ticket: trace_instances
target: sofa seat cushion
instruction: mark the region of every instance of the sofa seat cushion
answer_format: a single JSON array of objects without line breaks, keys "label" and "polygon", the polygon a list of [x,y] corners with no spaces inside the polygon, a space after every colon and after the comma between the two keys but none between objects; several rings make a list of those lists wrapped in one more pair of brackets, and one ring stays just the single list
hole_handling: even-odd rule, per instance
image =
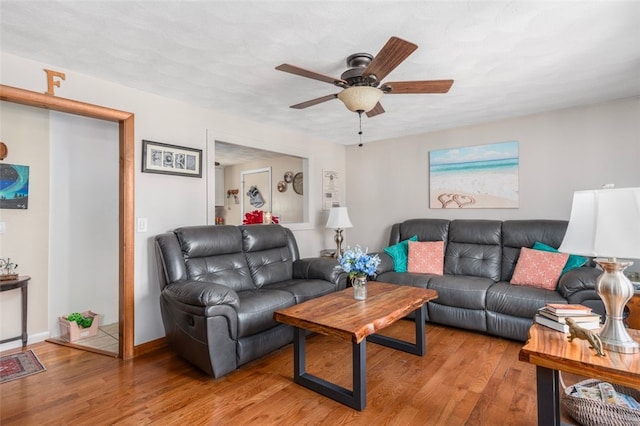
[{"label": "sofa seat cushion", "polygon": [[483,310],[485,307],[486,296],[488,289],[495,283],[490,279],[481,277],[460,275],[447,275],[443,276],[433,276],[429,281],[428,288],[438,291],[438,298],[433,301],[433,303],[462,308],[467,309]]},{"label": "sofa seat cushion", "polygon": [[376,281],[381,282],[411,286],[417,287],[426,288],[430,279],[436,275],[430,274],[406,273],[402,273],[390,271],[379,274],[376,278]]},{"label": "sofa seat cushion", "polygon": [[488,289],[486,307],[487,311],[490,311],[517,317],[533,319],[539,308],[543,307],[547,303],[566,303],[566,300],[556,291],[524,286],[516,286],[504,281],[495,284]]},{"label": "sofa seat cushion", "polygon": [[283,290],[275,289],[257,289],[238,292],[240,303],[237,313],[238,319],[238,337],[248,336],[272,328],[278,324],[273,318],[274,311],[292,306],[296,303],[295,296],[291,293]]},{"label": "sofa seat cushion", "polygon": [[324,280],[312,279],[292,279],[262,287],[264,289],[277,289],[286,291],[292,294],[295,298],[296,303],[300,303],[308,300],[334,292],[336,290],[336,286],[330,282]]}]

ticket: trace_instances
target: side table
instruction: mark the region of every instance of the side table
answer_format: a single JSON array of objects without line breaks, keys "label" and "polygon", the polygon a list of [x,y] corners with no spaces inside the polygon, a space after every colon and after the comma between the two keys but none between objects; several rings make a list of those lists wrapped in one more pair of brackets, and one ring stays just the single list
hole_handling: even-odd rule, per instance
[{"label": "side table", "polygon": [[[584,340],[567,341],[567,335],[535,323],[529,331],[529,337],[519,354],[519,360],[536,365],[538,413],[538,426],[561,426],[560,407],[560,395],[562,391],[559,378],[559,372],[564,371],[583,376],[599,379],[607,382],[620,384],[633,388],[640,388],[640,354],[624,354],[606,350],[606,357],[598,357]],[[640,338],[640,330],[628,330],[632,337],[637,340]]]},{"label": "side table", "polygon": [[16,279],[12,280],[0,281],[0,292],[3,292],[20,288],[21,290],[22,301],[21,305],[22,328],[22,332],[20,336],[5,339],[0,341],[0,344],[21,339],[23,348],[27,345],[28,338],[27,331],[27,284],[31,277],[26,275],[24,276],[20,276]]},{"label": "side table", "polygon": [[636,294],[631,298],[627,304],[630,313],[627,319],[627,324],[629,328],[636,329],[640,329],[640,295]]}]

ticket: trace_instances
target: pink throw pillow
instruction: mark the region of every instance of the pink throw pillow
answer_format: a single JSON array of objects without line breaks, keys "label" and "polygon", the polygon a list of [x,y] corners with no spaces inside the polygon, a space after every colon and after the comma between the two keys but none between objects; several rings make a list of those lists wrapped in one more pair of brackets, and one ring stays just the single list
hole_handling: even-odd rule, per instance
[{"label": "pink throw pillow", "polygon": [[417,273],[428,273],[438,275],[443,275],[444,257],[444,241],[426,242],[418,242],[408,241],[408,262],[407,271]]},{"label": "pink throw pillow", "polygon": [[558,280],[570,254],[564,253],[555,253],[536,250],[522,247],[510,284],[521,285],[551,290],[555,290]]}]

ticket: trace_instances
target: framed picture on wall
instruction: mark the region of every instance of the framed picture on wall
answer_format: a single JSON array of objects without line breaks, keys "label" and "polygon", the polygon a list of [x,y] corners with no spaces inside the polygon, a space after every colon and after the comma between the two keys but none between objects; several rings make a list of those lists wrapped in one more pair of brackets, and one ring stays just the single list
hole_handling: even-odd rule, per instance
[{"label": "framed picture on wall", "polygon": [[429,160],[430,208],[434,209],[457,208],[471,209],[478,208],[519,208],[519,145],[517,141],[509,141],[491,144],[430,151]]},{"label": "framed picture on wall", "polygon": [[24,165],[6,164],[0,164],[0,209],[27,209],[29,196],[29,166]]},{"label": "framed picture on wall", "polygon": [[156,142],[147,140],[143,140],[142,151],[142,172],[153,173],[176,175],[202,178],[202,150]]}]

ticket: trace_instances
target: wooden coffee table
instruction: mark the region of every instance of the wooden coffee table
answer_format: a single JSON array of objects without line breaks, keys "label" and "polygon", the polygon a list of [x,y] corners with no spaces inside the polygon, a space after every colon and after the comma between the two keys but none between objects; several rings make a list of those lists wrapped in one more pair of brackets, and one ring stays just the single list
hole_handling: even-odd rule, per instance
[{"label": "wooden coffee table", "polygon": [[[276,311],[273,318],[277,321],[294,326],[294,382],[358,410],[363,410],[366,406],[366,340],[375,343],[421,356],[425,354],[425,330],[426,302],[437,298],[437,291],[421,288],[369,281],[367,285],[367,300],[354,300],[351,288],[310,300],[288,308]],[[352,342],[353,360],[353,390],[347,389],[306,372],[305,343],[305,330],[336,337]],[[415,343],[407,342],[375,333],[407,315],[415,311]]]},{"label": "wooden coffee table", "polygon": [[[586,341],[576,339],[572,342],[567,342],[567,334],[553,330],[535,323],[530,329],[528,340],[519,355],[519,360],[536,365],[538,412],[538,424],[546,426],[561,426],[560,405],[560,392],[562,391],[559,378],[559,371],[564,371],[638,389],[640,385],[640,354],[624,354],[605,350],[606,357],[597,357]],[[636,340],[640,340],[640,332],[636,330],[629,330],[630,335]]]}]

